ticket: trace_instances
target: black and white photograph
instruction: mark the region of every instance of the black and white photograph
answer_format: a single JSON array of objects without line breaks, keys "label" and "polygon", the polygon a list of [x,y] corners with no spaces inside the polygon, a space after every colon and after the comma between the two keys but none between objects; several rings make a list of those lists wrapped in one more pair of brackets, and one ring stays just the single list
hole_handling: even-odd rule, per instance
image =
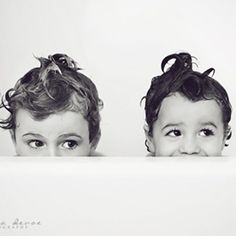
[{"label": "black and white photograph", "polygon": [[1,70],[0,105],[0,235],[8,236],[71,235],[91,236],[122,235],[161,235],[165,236],[180,235],[232,236],[236,234],[235,220],[236,216],[236,138],[235,134],[236,80],[235,64],[236,46],[236,4],[233,0],[219,1],[208,0],[192,1],[182,0],[178,1],[90,0],[51,0],[33,1],[0,0],[0,66]]}]

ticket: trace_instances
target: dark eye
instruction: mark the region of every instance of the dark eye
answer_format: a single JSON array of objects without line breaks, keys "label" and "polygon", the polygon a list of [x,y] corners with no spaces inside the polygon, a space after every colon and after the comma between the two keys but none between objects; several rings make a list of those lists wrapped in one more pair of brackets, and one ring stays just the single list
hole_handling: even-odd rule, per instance
[{"label": "dark eye", "polygon": [[212,130],[208,129],[202,129],[200,132],[200,136],[210,136],[214,135],[214,132]]},{"label": "dark eye", "polygon": [[44,142],[43,142],[39,140],[30,140],[28,143],[28,145],[32,148],[36,149],[41,148],[45,146]]},{"label": "dark eye", "polygon": [[78,142],[74,140],[66,140],[66,141],[62,143],[62,147],[65,149],[74,149],[78,146]]},{"label": "dark eye", "polygon": [[181,132],[182,131],[175,129],[170,131],[165,135],[168,136],[174,137],[181,136]]}]

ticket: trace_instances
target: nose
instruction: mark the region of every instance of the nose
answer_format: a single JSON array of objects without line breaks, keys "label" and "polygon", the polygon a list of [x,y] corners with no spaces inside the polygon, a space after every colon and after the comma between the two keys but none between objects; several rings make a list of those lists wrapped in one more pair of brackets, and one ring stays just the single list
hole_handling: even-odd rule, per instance
[{"label": "nose", "polygon": [[60,156],[60,154],[56,146],[52,145],[54,146],[49,146],[47,152],[47,156]]},{"label": "nose", "polygon": [[192,136],[187,136],[183,138],[180,148],[180,154],[183,155],[199,155],[200,153],[200,146],[196,137]]}]

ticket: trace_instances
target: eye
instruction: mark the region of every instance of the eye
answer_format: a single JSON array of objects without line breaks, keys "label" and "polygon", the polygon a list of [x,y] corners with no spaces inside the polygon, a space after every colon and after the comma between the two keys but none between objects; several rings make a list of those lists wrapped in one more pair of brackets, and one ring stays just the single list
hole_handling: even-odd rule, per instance
[{"label": "eye", "polygon": [[38,140],[30,140],[29,139],[28,144],[31,148],[38,149],[44,147],[45,145],[42,141]]},{"label": "eye", "polygon": [[206,137],[214,135],[214,132],[210,129],[207,128],[200,130],[200,136],[202,136]]},{"label": "eye", "polygon": [[165,135],[167,136],[174,137],[181,136],[181,131],[176,129],[174,129],[170,131]]},{"label": "eye", "polygon": [[72,150],[76,148],[78,146],[78,142],[74,140],[68,140],[64,141],[61,145],[64,149],[68,149]]}]

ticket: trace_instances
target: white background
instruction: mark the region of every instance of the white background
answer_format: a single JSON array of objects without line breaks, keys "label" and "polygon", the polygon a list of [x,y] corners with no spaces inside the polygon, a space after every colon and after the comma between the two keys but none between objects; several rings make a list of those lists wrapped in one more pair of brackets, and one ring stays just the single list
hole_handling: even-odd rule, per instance
[{"label": "white background", "polygon": [[[202,72],[211,67],[217,69],[214,77],[225,87],[229,94],[233,107],[236,107],[235,81],[236,29],[236,2],[232,0],[208,0],[192,1],[188,0],[170,1],[147,0],[143,1],[131,0],[66,0],[43,0],[39,1],[25,0],[0,0],[0,62],[1,80],[0,89],[1,94],[14,85],[17,79],[21,77],[30,69],[39,65],[32,55],[46,57],[57,52],[65,53],[75,59],[84,70],[83,73],[90,77],[97,86],[100,96],[104,102],[104,108],[102,112],[102,137],[97,151],[112,156],[141,156],[146,155],[143,130],[144,116],[144,106],[139,105],[140,100],[146,93],[152,77],[161,73],[160,66],[161,61],[166,55],[184,50],[197,57],[199,61],[197,70]],[[14,150],[8,132],[0,130],[0,155],[14,155]],[[232,136],[229,147],[225,149],[224,155],[231,155],[236,154],[235,135]],[[234,132],[235,122],[234,115],[231,124]]]}]

